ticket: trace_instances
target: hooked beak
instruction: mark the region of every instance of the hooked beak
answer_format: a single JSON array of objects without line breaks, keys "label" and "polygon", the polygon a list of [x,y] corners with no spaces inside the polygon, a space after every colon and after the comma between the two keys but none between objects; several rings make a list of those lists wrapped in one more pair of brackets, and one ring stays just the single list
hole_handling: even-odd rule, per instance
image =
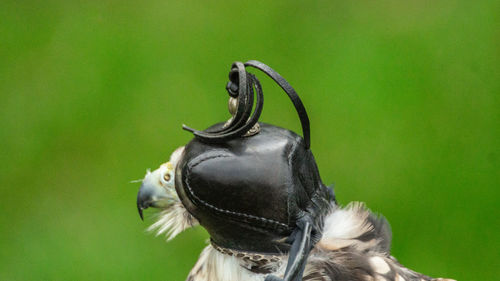
[{"label": "hooked beak", "polygon": [[139,214],[141,219],[144,220],[143,215],[143,210],[151,207],[160,208],[167,207],[169,202],[168,197],[166,191],[163,187],[154,185],[150,183],[143,182],[139,190],[137,197],[137,206]]}]

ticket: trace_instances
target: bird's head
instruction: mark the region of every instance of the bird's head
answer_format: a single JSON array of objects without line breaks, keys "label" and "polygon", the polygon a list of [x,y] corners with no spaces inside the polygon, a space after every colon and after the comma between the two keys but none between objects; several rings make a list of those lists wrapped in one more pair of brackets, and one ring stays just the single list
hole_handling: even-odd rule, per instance
[{"label": "bird's head", "polygon": [[148,170],[143,180],[137,196],[137,206],[141,219],[143,219],[143,210],[152,207],[162,210],[169,209],[174,204],[180,202],[175,189],[175,169],[185,147],[180,147],[172,153],[169,161],[163,164],[157,169],[152,172]]},{"label": "bird's head", "polygon": [[169,161],[163,164],[153,172],[147,171],[137,196],[137,206],[141,219],[143,219],[143,210],[151,207],[156,208],[160,211],[158,217],[157,221],[148,228],[149,231],[157,230],[157,235],[165,233],[168,240],[173,239],[179,233],[188,228],[198,224],[197,220],[184,208],[176,192],[175,185],[175,170],[182,157],[184,151],[184,147],[180,147],[173,152]]}]

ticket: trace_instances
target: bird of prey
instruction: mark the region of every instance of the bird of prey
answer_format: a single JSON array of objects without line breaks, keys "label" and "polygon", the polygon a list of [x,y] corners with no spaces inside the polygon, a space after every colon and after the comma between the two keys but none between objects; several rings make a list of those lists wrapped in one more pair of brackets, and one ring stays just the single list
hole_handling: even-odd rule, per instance
[{"label": "bird of prey", "polygon": [[[391,238],[391,229],[385,218],[374,214],[361,203],[355,202],[343,207],[332,203],[324,221],[323,232],[319,241],[311,252],[304,272],[303,281],[427,281],[431,280],[452,281],[452,279],[432,278],[411,270],[403,266],[390,254]],[[252,252],[234,251],[211,244],[205,247],[186,280],[191,281],[263,281],[269,273],[282,277],[286,266],[287,255],[268,255]],[[184,147],[180,147],[171,154],[169,162],[163,164],[153,172],[148,171],[143,180],[138,199],[141,216],[143,208],[154,207],[159,209],[158,220],[147,229],[151,231],[156,231],[158,235],[165,234],[169,241],[186,229],[198,225],[198,221],[188,212],[180,201],[175,189],[175,168],[181,157]]]},{"label": "bird of prey", "polygon": [[[228,83],[230,120],[203,131],[198,131],[185,127],[196,136],[190,143],[175,150],[168,161],[152,172],[148,171],[143,179],[137,198],[137,208],[142,219],[144,209],[151,207],[159,209],[158,218],[148,229],[160,235],[164,234],[169,241],[186,229],[199,225],[207,229],[211,237],[209,245],[205,247],[186,280],[191,281],[434,281],[452,281],[452,279],[432,278],[404,267],[390,254],[391,238],[390,226],[384,217],[374,214],[361,203],[355,202],[343,207],[338,205],[333,190],[322,184],[310,146],[309,119],[301,101],[295,91],[278,73],[258,61],[250,61],[244,64],[237,62],[232,65]],[[289,96],[299,115],[303,131],[303,138],[292,132],[269,124],[257,123],[262,107],[262,90],[259,82],[254,75],[246,71],[246,67],[258,68],[272,78]],[[254,101],[250,95],[254,90],[258,91],[254,114],[250,116]]]}]

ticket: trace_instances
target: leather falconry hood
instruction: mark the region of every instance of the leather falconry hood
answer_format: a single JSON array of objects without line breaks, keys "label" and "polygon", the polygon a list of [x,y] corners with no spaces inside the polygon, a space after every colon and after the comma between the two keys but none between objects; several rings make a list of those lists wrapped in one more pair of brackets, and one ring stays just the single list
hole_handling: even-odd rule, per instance
[{"label": "leather falconry hood", "polygon": [[[263,63],[252,60],[245,63],[237,62],[232,64],[226,89],[229,94],[229,110],[232,115],[230,121],[216,124],[203,131],[196,130],[186,126],[182,127],[196,136],[185,146],[184,154],[176,169],[176,190],[184,206],[210,234],[211,241],[214,245],[235,251],[254,252],[262,254],[275,254],[288,253],[289,257],[284,279],[271,275],[267,276],[266,281],[280,280],[301,281],[308,254],[320,237],[323,220],[329,206],[335,199],[333,191],[322,183],[314,157],[310,149],[310,133],[309,120],[303,104],[298,95],[289,83],[275,71]],[[259,81],[254,74],[247,72],[250,67],[260,70],[273,79],[285,92],[293,103],[302,124],[303,137],[289,130],[269,124],[258,122],[263,106],[263,92]]]}]

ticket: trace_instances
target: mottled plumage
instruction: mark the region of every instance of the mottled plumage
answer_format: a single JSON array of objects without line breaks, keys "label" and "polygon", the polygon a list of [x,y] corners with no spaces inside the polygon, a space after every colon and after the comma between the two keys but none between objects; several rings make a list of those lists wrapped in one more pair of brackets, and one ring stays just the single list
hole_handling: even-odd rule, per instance
[{"label": "mottled plumage", "polygon": [[[407,281],[452,280],[450,279],[434,279],[408,269],[398,263],[396,259],[390,255],[391,237],[390,226],[384,217],[376,215],[370,211],[361,203],[352,203],[343,208],[332,203],[329,213],[323,220],[324,224],[321,238],[309,256],[302,281]],[[269,273],[282,277],[285,271],[287,259],[286,253],[278,258],[265,257],[265,253],[250,253],[227,251],[213,245],[208,245],[201,254],[197,262],[187,277],[187,281],[263,281]],[[187,228],[197,224],[197,220],[188,213],[174,192],[167,192],[169,204],[161,207],[158,220],[148,230],[157,230],[157,234],[165,234],[169,240]],[[159,170],[147,174],[144,180],[152,184],[158,184],[167,189],[174,189],[173,185],[163,184],[161,178],[165,173],[165,166],[175,166],[182,151],[182,147],[173,154],[168,165],[163,164]]]}]

